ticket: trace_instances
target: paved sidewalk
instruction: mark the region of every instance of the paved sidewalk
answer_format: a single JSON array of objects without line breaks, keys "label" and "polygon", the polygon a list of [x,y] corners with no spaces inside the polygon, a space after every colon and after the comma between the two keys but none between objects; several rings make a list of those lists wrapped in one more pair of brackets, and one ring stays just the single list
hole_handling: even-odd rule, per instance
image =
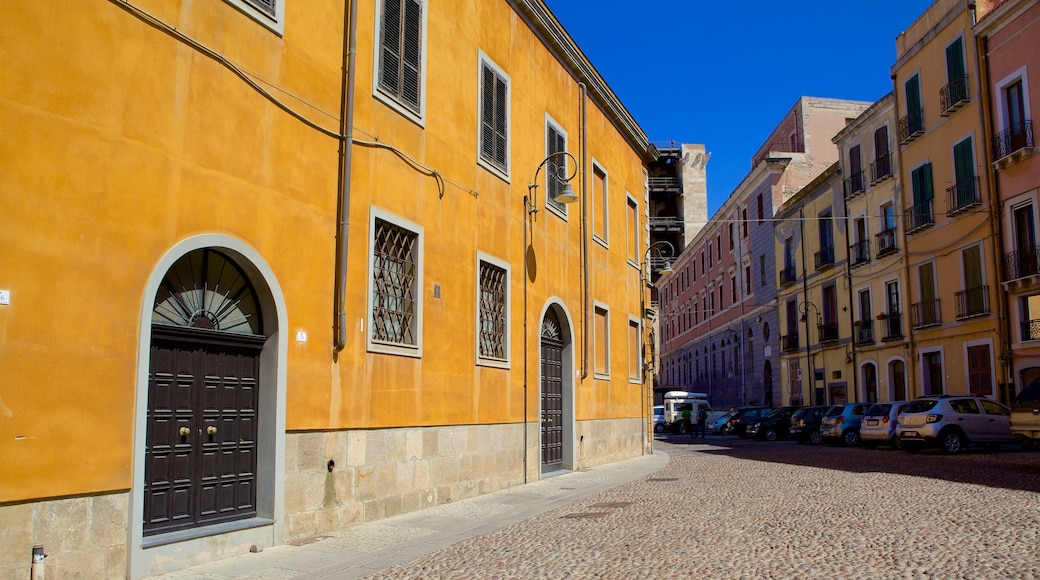
[{"label": "paved sidewalk", "polygon": [[274,546],[257,553],[247,554],[154,577],[165,580],[194,579],[229,579],[334,578],[338,580],[358,579],[440,550],[455,543],[494,531],[646,476],[666,466],[670,457],[659,451],[654,454],[578,472],[568,472],[527,484],[465,500],[369,523],[355,525],[307,544]]}]

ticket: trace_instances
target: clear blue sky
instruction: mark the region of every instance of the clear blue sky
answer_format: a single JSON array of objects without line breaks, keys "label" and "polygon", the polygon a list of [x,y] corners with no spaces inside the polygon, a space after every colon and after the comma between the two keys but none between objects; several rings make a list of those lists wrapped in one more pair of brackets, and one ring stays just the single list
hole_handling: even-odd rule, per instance
[{"label": "clear blue sky", "polygon": [[757,0],[638,0],[544,0],[652,141],[703,143],[712,155],[707,167],[709,215],[717,210],[750,168],[750,157],[800,96],[808,96],[875,101],[893,89],[889,70],[895,59],[895,37],[911,25],[932,0],[875,0],[868,3],[842,0],[808,0],[780,2]]}]

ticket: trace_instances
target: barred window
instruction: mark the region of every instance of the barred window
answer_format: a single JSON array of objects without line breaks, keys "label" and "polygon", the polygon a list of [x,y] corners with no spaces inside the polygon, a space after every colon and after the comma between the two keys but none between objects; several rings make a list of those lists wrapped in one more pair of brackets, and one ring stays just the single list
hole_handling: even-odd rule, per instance
[{"label": "barred window", "polygon": [[480,100],[480,159],[488,163],[494,168],[504,173],[508,173],[508,136],[509,122],[508,89],[509,79],[486,60],[481,60]]},{"label": "barred window", "polygon": [[277,0],[245,0],[249,4],[253,6],[258,10],[272,17],[276,17],[277,9]]},{"label": "barred window", "polygon": [[375,342],[414,347],[418,346],[418,266],[419,234],[379,218],[374,219],[374,229],[372,280],[372,313],[371,338]]},{"label": "barred window", "polygon": [[379,55],[378,88],[384,93],[409,110],[416,113],[420,113],[422,62],[422,36],[423,28],[422,3],[418,0],[384,0],[381,21]]},{"label": "barred window", "polygon": [[479,267],[478,314],[478,354],[480,358],[503,361],[507,358],[506,345],[507,322],[506,311],[506,296],[507,274],[505,269],[485,261],[480,260]]}]

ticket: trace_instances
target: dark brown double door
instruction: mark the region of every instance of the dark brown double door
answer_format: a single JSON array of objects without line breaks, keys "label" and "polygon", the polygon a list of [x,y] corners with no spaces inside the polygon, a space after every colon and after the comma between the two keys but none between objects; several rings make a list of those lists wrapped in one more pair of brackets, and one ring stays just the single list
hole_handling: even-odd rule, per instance
[{"label": "dark brown double door", "polygon": [[145,467],[144,536],[189,529],[256,516],[257,417],[259,361],[263,338],[211,331],[155,325],[153,329],[150,359]]},{"label": "dark brown double door", "polygon": [[541,421],[542,471],[547,472],[563,469],[563,355],[564,343],[559,340],[543,336],[541,340]]}]

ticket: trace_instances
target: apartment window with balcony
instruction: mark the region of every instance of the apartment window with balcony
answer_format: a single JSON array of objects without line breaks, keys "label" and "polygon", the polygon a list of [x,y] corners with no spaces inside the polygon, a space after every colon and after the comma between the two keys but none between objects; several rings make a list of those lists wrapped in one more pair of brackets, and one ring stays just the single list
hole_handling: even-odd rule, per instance
[{"label": "apartment window with balcony", "polygon": [[969,393],[977,396],[991,396],[993,392],[992,356],[989,344],[966,346],[969,381]]},{"label": "apartment window with balcony", "polygon": [[779,283],[781,287],[787,286],[793,284],[796,278],[793,238],[789,237],[784,240],[784,267],[780,273],[780,279]]},{"label": "apartment window with balcony", "polygon": [[839,340],[838,327],[837,304],[837,292],[835,284],[829,284],[821,288],[822,297],[820,326],[819,330],[819,342],[832,342]]},{"label": "apartment window with balcony", "polygon": [[1036,229],[1032,201],[1012,208],[1013,225],[1012,235],[1013,250],[1004,256],[1004,278],[1009,281],[1037,275],[1040,271],[1040,249],[1036,245]]},{"label": "apartment window with balcony", "polygon": [[901,142],[906,143],[914,139],[924,132],[924,119],[920,89],[920,82],[919,75],[914,75],[904,83],[904,91],[906,102],[907,114],[899,120],[899,137]]},{"label": "apartment window with balcony", "polygon": [[901,315],[898,282],[894,281],[885,283],[887,313],[884,313],[884,317],[882,325],[884,328],[884,338],[887,339],[897,338],[902,336]]},{"label": "apartment window with balcony", "polygon": [[834,250],[833,215],[831,210],[827,209],[818,216],[818,229],[820,249],[815,254],[815,266],[816,270],[822,270],[833,266],[835,261]]},{"label": "apartment window with balcony", "polygon": [[998,160],[998,167],[1003,168],[1015,161],[1014,154],[1035,147],[1032,124],[1029,113],[1029,103],[1026,85],[1022,76],[1017,76],[999,87],[998,119],[997,126],[998,134],[994,136],[993,145],[993,157]]},{"label": "apartment window with balcony", "polygon": [[547,208],[564,217],[568,215],[568,206],[555,198],[563,191],[564,183],[561,177],[566,176],[568,172],[568,157],[562,153],[567,151],[567,135],[560,125],[546,117],[546,154],[559,169],[557,173],[550,171],[545,171],[546,189],[545,203]]},{"label": "apartment window with balcony", "polygon": [[423,116],[423,89],[425,70],[424,54],[425,32],[424,3],[418,0],[382,0],[379,35],[377,96],[394,108],[411,117],[420,120]]},{"label": "apartment window with balcony", "polygon": [[785,303],[786,317],[785,315],[786,329],[786,334],[781,336],[781,349],[785,352],[792,352],[798,350],[799,346],[798,328],[799,320],[797,301],[794,299],[790,299]]},{"label": "apartment window with balcony", "polygon": [[896,252],[896,233],[894,204],[890,202],[886,202],[880,207],[881,215],[881,224],[882,230],[877,235],[877,258]]},{"label": "apartment window with balcony", "polygon": [[873,329],[873,317],[870,292],[869,288],[858,291],[858,297],[859,319],[855,321],[854,339],[857,344],[866,344],[874,342]]},{"label": "apartment window with balcony", "polygon": [[941,324],[941,317],[940,302],[936,295],[934,264],[931,261],[918,266],[918,278],[921,301],[911,305],[912,325],[915,329],[934,325]]},{"label": "apartment window with balcony", "polygon": [[932,209],[932,201],[934,196],[931,163],[926,163],[911,172],[911,181],[913,200],[913,205],[905,213],[907,234],[935,224]]},{"label": "apartment window with balcony", "polygon": [[501,69],[481,53],[480,58],[480,69],[481,79],[479,92],[480,114],[480,149],[479,162],[504,178],[509,176],[509,138],[510,120],[509,89],[510,79]]},{"label": "apartment window with balcony", "polygon": [[1040,293],[1020,298],[1022,318],[1021,321],[1021,341],[1035,341],[1040,340]]},{"label": "apartment window with balcony", "polygon": [[854,266],[860,265],[870,261],[869,240],[867,229],[867,222],[865,217],[858,217],[853,222],[853,242],[850,249],[851,265]]},{"label": "apartment window with balcony", "polygon": [[948,84],[940,90],[941,110],[944,116],[948,115],[968,102],[968,79],[965,67],[965,61],[962,38],[956,38],[946,49],[947,75]]},{"label": "apartment window with balcony", "polygon": [[990,313],[988,286],[984,284],[984,276],[982,268],[982,250],[981,245],[975,245],[964,249],[961,253],[964,282],[964,290],[956,293],[957,305],[957,319],[963,319]]},{"label": "apartment window with balcony", "polygon": [[862,168],[861,150],[859,144],[849,149],[848,155],[849,165],[849,177],[843,181],[845,197],[850,198],[864,191],[864,178]]},{"label": "apartment window with balcony", "polygon": [[876,183],[892,175],[891,156],[889,149],[888,134],[888,125],[877,128],[874,134],[874,145],[875,159],[871,166],[871,183]]},{"label": "apartment window with balcony", "polygon": [[976,206],[980,205],[979,182],[978,178],[975,174],[975,167],[972,143],[972,138],[968,137],[954,146],[954,171],[955,183],[947,189],[947,215],[952,216]]}]

